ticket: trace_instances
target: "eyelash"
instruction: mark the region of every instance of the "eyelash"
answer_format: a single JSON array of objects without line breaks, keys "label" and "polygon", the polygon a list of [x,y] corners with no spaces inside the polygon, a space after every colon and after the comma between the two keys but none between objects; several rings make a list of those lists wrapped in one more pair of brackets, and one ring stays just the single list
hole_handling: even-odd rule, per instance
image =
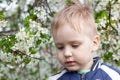
[{"label": "eyelash", "polygon": [[[70,46],[73,48],[78,48],[80,46],[77,44],[75,44]],[[59,46],[61,47],[57,47],[57,49],[62,50],[64,49],[64,46]]]},{"label": "eyelash", "polygon": [[72,45],[73,49],[74,48],[80,47],[79,46],[77,43],[76,45]]},{"label": "eyelash", "polygon": [[57,49],[62,50],[65,48],[62,46],[61,47],[57,47]]}]

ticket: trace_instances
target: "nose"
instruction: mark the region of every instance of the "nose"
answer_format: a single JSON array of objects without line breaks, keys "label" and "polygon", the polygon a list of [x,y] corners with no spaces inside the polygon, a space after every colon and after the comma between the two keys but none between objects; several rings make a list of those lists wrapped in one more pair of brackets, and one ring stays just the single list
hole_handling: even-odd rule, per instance
[{"label": "nose", "polygon": [[72,55],[72,53],[70,49],[69,48],[65,48],[64,51],[64,55],[67,59],[67,57],[71,57]]}]

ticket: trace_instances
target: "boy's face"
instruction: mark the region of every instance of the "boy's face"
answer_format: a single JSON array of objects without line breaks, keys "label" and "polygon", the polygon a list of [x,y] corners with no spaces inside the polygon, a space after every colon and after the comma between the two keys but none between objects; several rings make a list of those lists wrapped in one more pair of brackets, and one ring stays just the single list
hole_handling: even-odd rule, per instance
[{"label": "boy's face", "polygon": [[60,63],[66,68],[71,71],[77,71],[81,70],[90,69],[93,63],[93,51],[95,51],[97,49],[99,41],[99,37],[98,36],[93,39],[92,39],[85,34],[87,33],[75,31],[76,30],[72,29],[69,25],[65,25],[61,27],[57,30],[57,31],[54,37],[54,39],[56,47],[57,57]]}]

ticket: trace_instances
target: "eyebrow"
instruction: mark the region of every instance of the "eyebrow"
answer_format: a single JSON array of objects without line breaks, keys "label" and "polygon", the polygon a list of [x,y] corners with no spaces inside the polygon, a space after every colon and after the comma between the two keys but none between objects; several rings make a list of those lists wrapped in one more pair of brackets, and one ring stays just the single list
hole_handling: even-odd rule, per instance
[{"label": "eyebrow", "polygon": [[61,43],[55,43],[56,47],[58,45],[64,45]]},{"label": "eyebrow", "polygon": [[[78,40],[74,41],[69,41],[68,43],[72,44],[73,43],[80,43],[81,45],[82,41]],[[62,45],[64,44],[60,42],[56,42],[55,45]]]}]

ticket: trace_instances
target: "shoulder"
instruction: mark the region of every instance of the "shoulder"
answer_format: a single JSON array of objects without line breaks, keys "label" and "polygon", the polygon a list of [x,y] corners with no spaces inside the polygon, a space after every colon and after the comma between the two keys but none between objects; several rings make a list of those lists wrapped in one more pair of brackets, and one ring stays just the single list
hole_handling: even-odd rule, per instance
[{"label": "shoulder", "polygon": [[120,80],[120,70],[116,69],[112,66],[109,66],[105,64],[102,64],[100,68],[100,69],[106,73],[112,80],[118,80],[119,79]]},{"label": "shoulder", "polygon": [[56,80],[62,76],[63,74],[67,72],[67,70],[64,70],[48,78],[48,80]]}]

